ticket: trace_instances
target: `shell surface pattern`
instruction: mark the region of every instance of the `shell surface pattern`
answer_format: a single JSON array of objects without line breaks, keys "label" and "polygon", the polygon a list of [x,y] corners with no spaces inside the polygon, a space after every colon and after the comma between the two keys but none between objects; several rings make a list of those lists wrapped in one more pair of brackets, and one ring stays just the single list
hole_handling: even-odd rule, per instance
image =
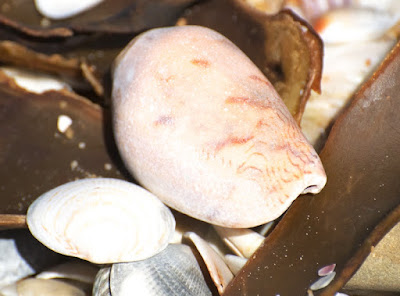
[{"label": "shell surface pattern", "polygon": [[116,141],[123,159],[129,170],[142,185],[155,194],[167,205],[195,218],[217,225],[236,228],[251,227],[265,223],[279,217],[300,193],[318,193],[326,184],[326,176],[318,155],[304,137],[284,104],[271,84],[257,67],[229,40],[213,30],[196,26],[183,26],[150,30],[134,39],[116,60],[113,73],[113,122]]},{"label": "shell surface pattern", "polygon": [[206,283],[198,263],[189,246],[181,244],[170,244],[164,251],[152,257],[145,260],[133,262],[113,264],[111,269],[110,280],[111,294],[114,296],[137,295],[160,296],[179,296],[183,295],[204,296],[211,296],[211,292]]},{"label": "shell surface pattern", "polygon": [[175,226],[175,220],[170,210],[152,194],[139,186],[122,180],[102,178],[86,179],[67,183],[49,191],[41,196],[29,207],[27,215],[27,224],[32,234],[47,247],[61,254],[78,257],[96,263],[105,263],[124,262],[144,259],[154,255],[164,249],[173,235]]}]

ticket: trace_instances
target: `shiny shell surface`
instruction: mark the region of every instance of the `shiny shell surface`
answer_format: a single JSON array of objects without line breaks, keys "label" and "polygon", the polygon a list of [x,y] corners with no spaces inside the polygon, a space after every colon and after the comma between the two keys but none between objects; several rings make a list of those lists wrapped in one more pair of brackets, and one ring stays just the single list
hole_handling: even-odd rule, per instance
[{"label": "shiny shell surface", "polygon": [[142,185],[155,194],[167,205],[190,216],[216,225],[238,228],[251,227],[265,223],[279,217],[300,193],[318,193],[325,186],[326,176],[318,155],[307,141],[272,85],[250,59],[225,37],[212,30],[197,26],[184,26],[150,30],[134,39],[116,59],[113,74],[113,122],[116,141],[123,159],[129,170]]},{"label": "shiny shell surface", "polygon": [[137,295],[160,296],[180,296],[184,295],[203,296],[211,296],[211,292],[206,283],[198,263],[189,246],[181,244],[170,244],[164,251],[152,257],[145,260],[134,262],[113,264],[111,269],[110,280],[111,294],[114,296]]},{"label": "shiny shell surface", "polygon": [[175,220],[170,210],[152,194],[137,185],[121,180],[102,178],[86,179],[67,183],[47,192],[34,201],[27,211],[27,224],[32,234],[47,247],[61,254],[78,257],[96,263],[107,263],[131,261],[144,259],[154,255],[164,249],[173,235],[175,226]]}]

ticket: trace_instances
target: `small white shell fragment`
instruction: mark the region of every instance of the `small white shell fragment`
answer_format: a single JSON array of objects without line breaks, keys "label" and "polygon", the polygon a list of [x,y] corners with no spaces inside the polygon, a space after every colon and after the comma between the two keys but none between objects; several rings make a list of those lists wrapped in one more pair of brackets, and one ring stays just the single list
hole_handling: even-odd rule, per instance
[{"label": "small white shell fragment", "polygon": [[269,222],[257,228],[257,232],[261,235],[265,237],[270,231],[272,227],[273,226],[275,225],[275,221],[270,221],[272,222]]},{"label": "small white shell fragment", "polygon": [[224,36],[210,29],[197,26],[176,26],[150,30],[133,39],[115,61],[113,72],[113,126],[116,143],[126,166],[140,184],[156,195],[167,205],[181,212],[200,220],[225,227],[246,228],[263,224],[279,217],[301,193],[318,193],[326,184],[326,176],[318,155],[307,141],[272,85],[263,74],[243,52]]},{"label": "small white shell fragment", "polygon": [[100,4],[103,0],[43,0],[35,0],[35,5],[40,14],[50,19],[58,20],[61,19],[69,18],[84,12]]},{"label": "small white shell fragment", "polygon": [[184,238],[185,238],[192,242],[200,254],[204,261],[206,265],[212,280],[216,286],[219,293],[222,294],[224,290],[229,283],[233,278],[233,274],[227,265],[224,260],[209,244],[194,232],[188,232],[184,234]]},{"label": "small white shell fragment", "polygon": [[15,83],[20,87],[30,92],[41,94],[47,91],[56,90],[63,90],[61,89],[71,90],[71,88],[68,84],[57,78],[46,74],[42,74],[35,72],[29,71],[25,69],[21,69],[12,67],[4,67],[0,67],[0,70],[8,76],[14,79]]},{"label": "small white shell fragment", "polygon": [[336,264],[332,264],[325,266],[319,269],[318,271],[318,275],[321,276],[325,276],[331,273],[335,270]]},{"label": "small white shell fragment", "polygon": [[327,287],[332,281],[336,275],[336,271],[335,273],[334,271],[329,274],[320,278],[311,285],[310,288],[313,292],[314,291]]},{"label": "small white shell fragment", "polygon": [[247,263],[248,259],[243,257],[238,256],[229,254],[228,254],[224,256],[224,259],[229,268],[235,276],[240,270],[241,270],[246,263]]},{"label": "small white shell fragment", "polygon": [[227,228],[218,226],[214,226],[214,227],[221,238],[225,243],[236,255],[247,258],[250,258],[256,250],[262,243],[264,241],[265,237],[254,231],[250,229],[232,228]]},{"label": "small white shell fragment", "polygon": [[72,120],[69,116],[65,115],[59,115],[57,119],[57,128],[61,133],[65,133],[70,126],[71,126],[73,121]]},{"label": "small white shell fragment", "polygon": [[71,284],[66,283],[61,281],[48,279],[50,280],[32,278],[28,278],[17,283],[18,296],[30,296],[34,295],[47,296],[61,295],[66,296],[85,296],[86,294],[84,291]]},{"label": "small white shell fragment", "polygon": [[326,44],[331,44],[349,42],[356,42],[376,39],[383,36],[387,30],[388,30],[397,23],[397,18],[389,13],[370,9],[364,9],[360,8],[356,9],[352,8],[345,8],[341,9],[337,9],[326,13],[315,22],[314,27]]},{"label": "small white shell fragment", "polygon": [[41,279],[64,279],[73,280],[89,284],[93,284],[94,280],[99,269],[92,264],[84,261],[71,261],[73,262],[68,262],[57,265],[39,273],[34,277]]},{"label": "small white shell fragment", "polygon": [[42,243],[49,248],[64,255],[73,256],[96,263],[109,263],[141,260],[154,255],[166,247],[174,232],[175,221],[171,211],[152,194],[139,186],[122,180],[102,178],[93,178],[74,181],[55,188],[42,195],[32,203],[28,210],[27,217],[27,224],[32,234]]}]

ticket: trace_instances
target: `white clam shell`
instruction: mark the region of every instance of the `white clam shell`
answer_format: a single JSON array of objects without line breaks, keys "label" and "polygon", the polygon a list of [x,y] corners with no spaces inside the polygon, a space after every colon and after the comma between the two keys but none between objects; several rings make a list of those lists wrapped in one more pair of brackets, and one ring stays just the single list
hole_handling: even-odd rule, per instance
[{"label": "white clam shell", "polygon": [[52,0],[35,0],[35,5],[40,14],[50,19],[56,19],[54,20],[69,18],[88,10],[104,1],[102,0],[56,0],[58,1]]},{"label": "white clam shell", "polygon": [[96,263],[108,263],[132,261],[144,259],[154,255],[164,249],[173,235],[175,226],[175,220],[170,210],[152,194],[137,185],[121,180],[101,178],[80,180],[68,183],[49,191],[41,196],[29,207],[27,215],[27,223],[32,235],[49,248],[61,254],[78,257]]}]

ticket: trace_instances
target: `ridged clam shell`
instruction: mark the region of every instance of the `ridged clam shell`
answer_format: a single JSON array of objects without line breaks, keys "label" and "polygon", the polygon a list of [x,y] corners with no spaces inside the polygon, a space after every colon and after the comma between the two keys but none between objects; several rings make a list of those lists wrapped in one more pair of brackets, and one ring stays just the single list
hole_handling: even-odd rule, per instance
[{"label": "ridged clam shell", "polygon": [[110,278],[111,294],[114,296],[136,295],[159,296],[184,296],[204,296],[206,295],[211,296],[211,292],[208,287],[203,276],[199,265],[189,246],[180,244],[170,244],[164,251],[152,257],[145,260],[134,262],[113,264],[111,270]]},{"label": "ridged clam shell", "polygon": [[300,193],[318,193],[326,184],[326,176],[317,154],[305,138],[290,113],[269,81],[244,53],[225,37],[210,29],[197,26],[181,26],[177,27],[153,29],[135,38],[117,58],[113,73],[113,124],[116,141],[122,157],[128,169],[143,186],[155,194],[170,207],[200,220],[225,227],[246,228],[263,224],[280,216]]},{"label": "ridged clam shell", "polygon": [[96,275],[95,280],[93,285],[92,296],[111,296],[110,285],[110,278],[111,266],[108,266],[101,268]]},{"label": "ridged clam shell", "polygon": [[170,210],[152,194],[137,185],[125,181],[115,179],[99,178],[79,180],[65,184],[47,192],[34,201],[27,211],[27,223],[32,235],[49,248],[61,254],[78,257],[96,263],[104,263],[125,262],[144,259],[154,255],[164,249],[173,235],[175,226],[175,220]]}]

